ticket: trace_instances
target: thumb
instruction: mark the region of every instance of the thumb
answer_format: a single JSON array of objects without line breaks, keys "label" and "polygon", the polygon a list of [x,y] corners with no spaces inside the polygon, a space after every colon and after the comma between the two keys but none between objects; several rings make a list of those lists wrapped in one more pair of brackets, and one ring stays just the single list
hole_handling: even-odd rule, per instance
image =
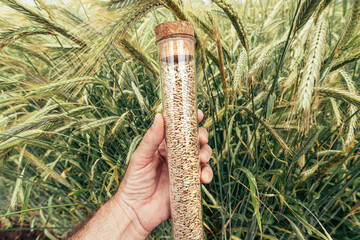
[{"label": "thumb", "polygon": [[155,115],[155,117],[152,125],[143,138],[134,154],[133,154],[135,159],[139,159],[142,162],[147,163],[151,161],[159,146],[162,142],[164,138],[164,134],[165,130],[164,127],[165,123],[164,122],[163,115],[159,113]]}]

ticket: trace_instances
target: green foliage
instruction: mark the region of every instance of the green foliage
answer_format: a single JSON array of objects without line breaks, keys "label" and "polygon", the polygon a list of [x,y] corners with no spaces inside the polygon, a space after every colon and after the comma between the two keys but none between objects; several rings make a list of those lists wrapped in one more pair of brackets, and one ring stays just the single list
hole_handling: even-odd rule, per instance
[{"label": "green foliage", "polygon": [[[357,89],[360,76],[360,50],[359,1],[297,0],[242,1],[224,0],[203,1],[199,0],[113,0],[101,3],[91,0],[70,2],[69,5],[37,0],[35,5],[13,0],[0,0],[0,7],[8,6],[0,18],[0,174],[0,218],[11,228],[10,224],[19,220],[30,223],[33,228],[46,228],[46,236],[64,237],[69,230],[112,196],[120,184],[131,155],[149,127],[156,112],[161,112],[158,57],[153,29],[158,23],[178,19],[191,21],[195,25],[198,86],[198,104],[206,116],[201,125],[209,130],[209,143],[213,149],[212,165],[215,175],[212,183],[202,187],[205,233],[208,239],[358,239],[360,232],[358,199],[360,195],[359,128],[358,117],[360,98]],[[162,239],[171,237],[171,225],[166,221],[152,232],[150,239]],[[222,50],[223,58],[218,58]]]}]

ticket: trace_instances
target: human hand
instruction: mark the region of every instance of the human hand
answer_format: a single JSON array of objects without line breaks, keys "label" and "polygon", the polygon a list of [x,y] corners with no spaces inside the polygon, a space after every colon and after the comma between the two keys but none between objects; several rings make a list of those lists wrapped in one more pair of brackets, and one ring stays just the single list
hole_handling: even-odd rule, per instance
[{"label": "human hand", "polygon": [[[168,165],[165,146],[165,125],[163,115],[157,114],[151,127],[147,132],[136,150],[131,157],[128,168],[119,188],[113,200],[117,203],[132,220],[132,224],[136,225],[137,231],[142,234],[144,238],[158,225],[170,217],[169,175],[168,170]],[[210,183],[213,176],[212,168],[207,164],[210,159],[212,153],[212,149],[208,144],[208,131],[200,126],[199,131],[200,154],[201,170],[201,174],[200,178],[203,183]],[[204,115],[199,109],[198,118],[199,123],[203,119]]]}]

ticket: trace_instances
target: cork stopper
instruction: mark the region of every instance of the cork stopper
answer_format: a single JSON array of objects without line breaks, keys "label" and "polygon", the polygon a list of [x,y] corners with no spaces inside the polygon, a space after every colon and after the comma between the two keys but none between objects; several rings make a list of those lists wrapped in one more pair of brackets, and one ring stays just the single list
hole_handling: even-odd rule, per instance
[{"label": "cork stopper", "polygon": [[188,35],[194,37],[194,27],[192,23],[185,21],[169,21],[160,24],[155,27],[155,33],[157,42],[158,41],[166,37],[176,34],[183,34]]}]

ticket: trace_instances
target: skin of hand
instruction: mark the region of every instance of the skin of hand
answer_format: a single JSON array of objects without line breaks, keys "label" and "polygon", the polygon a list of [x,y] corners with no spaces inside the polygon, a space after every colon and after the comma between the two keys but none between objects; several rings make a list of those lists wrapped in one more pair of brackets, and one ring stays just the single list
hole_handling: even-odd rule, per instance
[{"label": "skin of hand", "polygon": [[[109,240],[114,239],[144,239],[156,226],[170,218],[170,205],[168,165],[165,144],[165,124],[163,115],[157,114],[152,125],[137,148],[132,155],[128,168],[117,192],[107,203],[103,205],[95,215],[78,231],[68,239],[105,239]],[[199,127],[199,134],[201,173],[200,180],[204,183],[210,183],[214,173],[208,163],[212,154],[212,150],[208,143],[208,133],[205,128]],[[203,119],[204,115],[199,109],[198,116],[199,123]]]},{"label": "skin of hand", "polygon": [[[170,218],[169,176],[165,145],[165,125],[163,115],[157,114],[151,127],[146,134],[131,158],[129,166],[118,191],[118,197],[134,211],[140,224],[147,233],[150,233],[156,226]],[[200,126],[199,131],[200,154],[201,170],[201,174],[200,178],[203,183],[210,183],[213,176],[212,168],[207,164],[210,159],[212,153],[212,149],[208,144],[208,131]],[[198,114],[198,120],[199,122],[203,119],[204,115],[199,109]]]}]

